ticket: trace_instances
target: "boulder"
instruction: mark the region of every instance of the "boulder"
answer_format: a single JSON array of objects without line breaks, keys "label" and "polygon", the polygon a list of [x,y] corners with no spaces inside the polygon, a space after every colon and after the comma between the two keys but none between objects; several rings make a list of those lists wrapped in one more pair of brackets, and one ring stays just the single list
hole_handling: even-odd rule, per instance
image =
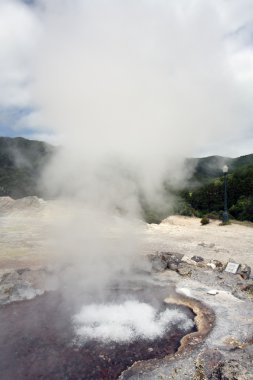
[{"label": "boulder", "polygon": [[239,360],[225,358],[223,354],[217,349],[206,349],[198,355],[195,364],[195,374],[193,379],[196,380],[253,380],[253,375],[247,367],[249,366],[244,362],[239,362]]},{"label": "boulder", "polygon": [[32,278],[31,273],[35,278],[37,274],[38,275],[37,271],[32,271],[28,268],[22,268],[15,271],[5,273],[1,276],[0,285],[0,305],[7,304],[11,302],[31,299],[38,295],[44,294],[44,290],[41,289],[31,282]]},{"label": "boulder", "polygon": [[219,350],[215,349],[205,349],[204,351],[199,354],[196,360],[195,365],[196,369],[195,373],[194,380],[217,380],[221,379],[221,370],[223,363],[223,356]]},{"label": "boulder", "polygon": [[158,256],[153,256],[151,259],[152,270],[156,272],[160,272],[164,271],[167,267],[167,263],[161,256],[157,255]]},{"label": "boulder", "polygon": [[245,264],[242,264],[239,269],[238,274],[245,280],[249,279],[251,272],[251,267]]},{"label": "boulder", "polygon": [[177,270],[179,265],[182,261],[182,259],[184,255],[178,253],[166,252],[158,252],[155,254],[149,255],[149,258],[151,262],[152,268],[155,271],[161,272],[168,268],[169,269],[175,271]]},{"label": "boulder", "polygon": [[184,255],[177,253],[165,252],[163,252],[161,253],[164,259],[167,263],[167,264],[168,269],[175,270],[173,271],[177,270],[178,266],[182,261],[182,259]]}]

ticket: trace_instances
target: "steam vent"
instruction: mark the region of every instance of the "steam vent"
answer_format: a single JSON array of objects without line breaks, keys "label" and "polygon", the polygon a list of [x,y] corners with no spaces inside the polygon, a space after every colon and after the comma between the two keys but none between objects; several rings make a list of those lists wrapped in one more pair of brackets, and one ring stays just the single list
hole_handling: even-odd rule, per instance
[{"label": "steam vent", "polygon": [[[93,256],[86,256],[86,267],[82,267],[82,251],[69,261],[69,256],[61,261],[57,255],[50,257],[47,252],[55,245],[45,244],[39,239],[56,209],[61,210],[62,204],[55,203],[49,209],[46,202],[33,198],[16,201],[5,199],[2,214],[2,245],[8,252],[2,269],[0,283],[1,357],[0,364],[1,380],[46,379],[159,379],[161,375],[169,378],[173,375],[175,379],[197,379],[204,375],[208,379],[217,374],[217,379],[230,378],[236,372],[238,380],[251,378],[250,359],[253,333],[251,321],[252,309],[252,282],[250,266],[207,258],[214,247],[212,243],[203,243],[196,245],[195,255],[189,256],[179,253],[167,251],[152,252],[155,234],[164,234],[167,228],[173,240],[173,227],[176,232],[182,227],[187,235],[187,223],[191,224],[191,230],[202,228],[197,219],[184,217],[170,217],[159,225],[146,226],[145,255],[140,256],[141,260],[129,260],[118,263],[114,248],[118,247],[115,227],[113,239],[105,244],[110,251],[110,278],[105,277],[107,262],[98,260],[93,264]],[[230,234],[232,226],[221,229],[215,221],[209,228],[208,235],[213,228],[216,233]],[[29,230],[29,254],[23,256],[22,248],[26,243]],[[83,242],[92,249],[98,243],[90,237]],[[250,229],[243,226],[246,241]],[[34,252],[39,253],[40,261],[34,259]],[[11,245],[8,239],[11,230],[13,235]],[[199,254],[205,250],[206,257]],[[90,277],[90,268],[95,269]]]},{"label": "steam vent", "polygon": [[[2,353],[1,369],[2,379],[16,378],[21,379],[51,378],[86,379],[117,379],[123,371],[132,366],[134,362],[156,360],[172,356],[183,347],[181,343],[184,337],[197,332],[196,315],[189,305],[178,304],[168,301],[164,302],[164,296],[172,293],[166,288],[142,281],[138,283],[127,284],[122,288],[115,288],[111,291],[107,291],[106,299],[101,303],[92,296],[81,294],[80,298],[84,306],[79,311],[74,301],[72,305],[57,291],[46,293],[28,301],[12,302],[1,307],[1,321],[3,321],[3,329],[1,329]],[[76,308],[76,314],[72,313]]]},{"label": "steam vent", "polygon": [[0,380],[253,380],[253,106],[253,0],[0,0]]}]

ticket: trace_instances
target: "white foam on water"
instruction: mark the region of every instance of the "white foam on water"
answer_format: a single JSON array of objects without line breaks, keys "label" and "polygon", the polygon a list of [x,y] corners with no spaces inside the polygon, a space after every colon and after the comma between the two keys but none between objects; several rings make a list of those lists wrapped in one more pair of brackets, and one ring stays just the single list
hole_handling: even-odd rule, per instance
[{"label": "white foam on water", "polygon": [[92,304],[83,306],[80,312],[73,317],[74,328],[79,342],[84,342],[93,339],[100,340],[104,342],[127,342],[142,339],[153,339],[161,337],[175,325],[182,330],[186,330],[193,327],[194,323],[183,311],[165,309],[165,311],[159,312],[152,306],[146,303],[131,300],[120,304]]}]

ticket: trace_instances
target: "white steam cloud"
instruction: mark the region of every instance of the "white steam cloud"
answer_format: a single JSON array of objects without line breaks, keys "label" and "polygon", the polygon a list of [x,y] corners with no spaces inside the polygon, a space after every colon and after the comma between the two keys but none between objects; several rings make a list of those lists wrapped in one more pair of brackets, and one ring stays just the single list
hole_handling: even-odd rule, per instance
[{"label": "white steam cloud", "polygon": [[[39,50],[35,55],[33,96],[40,110],[39,121],[59,134],[77,156],[98,161],[119,156],[129,164],[133,163],[148,182],[163,175],[166,168],[174,173],[180,172],[179,158],[191,155],[200,145],[227,138],[227,134],[234,137],[246,132],[252,122],[251,101],[251,90],[240,77],[241,73],[233,69],[235,54],[231,53],[232,48],[228,41],[227,20],[223,21],[221,10],[208,1],[173,2],[155,1],[95,1],[91,2],[85,1],[67,1],[45,2],[46,10],[42,15],[42,35],[39,45]],[[147,167],[152,179],[146,178]]]},{"label": "white steam cloud", "polygon": [[[233,1],[191,0],[105,0],[35,0],[33,5],[27,5],[21,0],[0,0],[0,107],[32,107],[32,112],[23,117],[15,127],[29,126],[35,133],[57,137],[64,147],[51,163],[43,177],[43,184],[51,194],[71,199],[64,207],[55,229],[54,250],[77,264],[72,278],[89,286],[106,282],[110,274],[132,267],[129,263],[139,250],[133,231],[138,223],[132,219],[139,215],[140,207],[138,201],[140,193],[156,206],[163,205],[163,192],[160,186],[165,176],[175,185],[182,183],[187,176],[183,164],[184,158],[191,155],[202,146],[222,141],[227,144],[234,139],[246,136],[252,125],[252,92],[253,84],[251,27],[252,0]],[[104,239],[104,233],[110,229],[118,233],[112,232]]]},{"label": "white steam cloud", "polygon": [[33,127],[40,127],[38,133],[43,135],[50,129],[53,134],[76,150],[89,157],[118,154],[140,166],[142,171],[149,163],[152,172],[161,174],[167,165],[166,158],[190,155],[201,146],[221,141],[226,142],[246,135],[252,123],[252,113],[251,108],[253,72],[252,57],[252,2],[248,0],[219,1],[183,0],[166,2],[161,0],[114,1],[60,0],[54,1],[36,0],[32,8],[20,0],[0,0],[0,42],[1,72],[0,76],[1,92],[1,104],[34,107],[38,110],[23,120],[23,126],[31,123]]},{"label": "white steam cloud", "polygon": [[73,320],[78,341],[81,343],[91,339],[96,339],[107,343],[111,341],[118,342],[127,342],[142,339],[155,339],[161,337],[175,325],[180,329],[185,330],[192,328],[194,324],[192,320],[188,318],[185,314],[176,310],[171,310],[167,309],[159,313],[149,304],[136,301],[127,301],[121,304],[93,304],[85,306],[81,309],[80,313],[74,316]]},{"label": "white steam cloud", "polygon": [[[136,207],[136,180],[149,200],[157,204],[162,195],[159,186],[165,175],[175,184],[183,182],[186,174],[183,167],[183,160],[201,146],[214,143],[218,140],[228,141],[246,134],[252,124],[251,88],[240,75],[244,70],[236,70],[235,58],[242,43],[229,36],[240,23],[248,23],[246,12],[250,6],[248,2],[244,2],[238,23],[234,22],[236,5],[231,3],[231,10],[223,1],[219,6],[210,1],[180,1],[172,2],[144,0],[133,1],[97,0],[91,2],[83,0],[71,1],[45,1],[39,1],[34,13],[40,21],[40,37],[38,41],[38,48],[34,50],[31,91],[37,112],[29,116],[34,124],[49,128],[60,137],[67,150],[61,153],[50,168],[45,179],[52,192],[61,193],[74,189],[76,195],[83,197],[96,204],[103,199],[111,207],[119,206],[117,200],[127,203],[129,209]],[[231,16],[226,16],[227,10]]]}]

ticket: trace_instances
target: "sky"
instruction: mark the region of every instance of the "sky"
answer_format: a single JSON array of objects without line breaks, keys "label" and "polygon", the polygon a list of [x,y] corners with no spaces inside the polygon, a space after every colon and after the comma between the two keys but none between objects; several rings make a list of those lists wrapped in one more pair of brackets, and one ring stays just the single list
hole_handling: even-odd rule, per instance
[{"label": "sky", "polygon": [[[166,151],[166,139],[170,142],[167,149],[178,150],[183,139],[190,141],[181,145],[186,156],[205,156],[215,154],[233,157],[253,153],[253,109],[251,105],[253,92],[253,0],[143,0],[124,2],[120,0],[95,0],[91,3],[87,0],[0,0],[0,136],[20,136],[47,141],[59,145],[69,141],[71,133],[76,134],[78,140],[88,136],[87,149],[95,144],[101,149],[102,144],[96,136],[100,135],[109,151],[114,149],[112,141],[118,144],[122,135],[127,142],[136,140],[136,131],[145,138],[147,151],[152,153],[152,142],[159,151]],[[137,142],[133,148],[134,153],[142,147]],[[123,142],[119,149],[125,150]],[[163,142],[156,137],[156,132]]]}]

